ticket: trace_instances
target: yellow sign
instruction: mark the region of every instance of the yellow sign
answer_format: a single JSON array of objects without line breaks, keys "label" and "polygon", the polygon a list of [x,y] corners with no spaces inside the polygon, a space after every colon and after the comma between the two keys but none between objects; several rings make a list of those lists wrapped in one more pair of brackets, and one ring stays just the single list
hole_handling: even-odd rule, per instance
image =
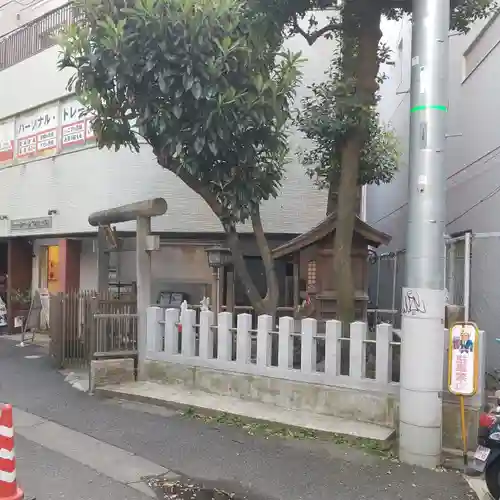
[{"label": "yellow sign", "polygon": [[450,393],[461,396],[471,396],[475,394],[477,390],[478,373],[479,363],[479,332],[477,327],[474,323],[468,322],[454,324],[450,330],[449,345],[448,385]]}]

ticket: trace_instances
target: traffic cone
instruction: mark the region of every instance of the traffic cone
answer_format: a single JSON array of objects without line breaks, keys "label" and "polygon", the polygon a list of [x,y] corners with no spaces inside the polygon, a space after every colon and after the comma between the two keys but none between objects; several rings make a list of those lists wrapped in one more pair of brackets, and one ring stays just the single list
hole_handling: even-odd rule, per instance
[{"label": "traffic cone", "polygon": [[0,409],[0,500],[24,500],[24,492],[18,487],[16,477],[16,465],[14,443],[13,413],[12,406],[7,404]]}]

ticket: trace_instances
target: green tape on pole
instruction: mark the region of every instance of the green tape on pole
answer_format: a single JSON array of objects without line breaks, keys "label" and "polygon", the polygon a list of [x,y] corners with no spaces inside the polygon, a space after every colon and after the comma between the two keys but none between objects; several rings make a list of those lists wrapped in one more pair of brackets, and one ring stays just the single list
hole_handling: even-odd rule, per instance
[{"label": "green tape on pole", "polygon": [[447,112],[447,107],[443,105],[420,105],[412,108],[411,108],[410,112],[412,113],[417,111],[421,111],[431,109],[443,111]]}]

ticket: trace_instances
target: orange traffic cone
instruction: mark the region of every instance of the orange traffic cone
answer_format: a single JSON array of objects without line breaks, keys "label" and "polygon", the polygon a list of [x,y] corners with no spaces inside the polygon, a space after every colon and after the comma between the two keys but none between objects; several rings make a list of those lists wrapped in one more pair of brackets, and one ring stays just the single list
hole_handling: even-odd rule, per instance
[{"label": "orange traffic cone", "polygon": [[16,479],[16,465],[14,445],[13,411],[11,405],[4,405],[0,410],[0,500],[24,500],[24,492],[18,487]]}]

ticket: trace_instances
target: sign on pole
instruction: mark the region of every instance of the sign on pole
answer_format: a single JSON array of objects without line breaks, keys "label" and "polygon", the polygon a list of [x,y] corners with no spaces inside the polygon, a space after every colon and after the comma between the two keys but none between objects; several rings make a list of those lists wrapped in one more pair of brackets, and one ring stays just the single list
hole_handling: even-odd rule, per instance
[{"label": "sign on pole", "polygon": [[450,393],[460,396],[473,396],[477,390],[478,373],[479,351],[479,332],[477,327],[474,323],[468,322],[454,324],[450,330],[449,351],[448,385]]}]

